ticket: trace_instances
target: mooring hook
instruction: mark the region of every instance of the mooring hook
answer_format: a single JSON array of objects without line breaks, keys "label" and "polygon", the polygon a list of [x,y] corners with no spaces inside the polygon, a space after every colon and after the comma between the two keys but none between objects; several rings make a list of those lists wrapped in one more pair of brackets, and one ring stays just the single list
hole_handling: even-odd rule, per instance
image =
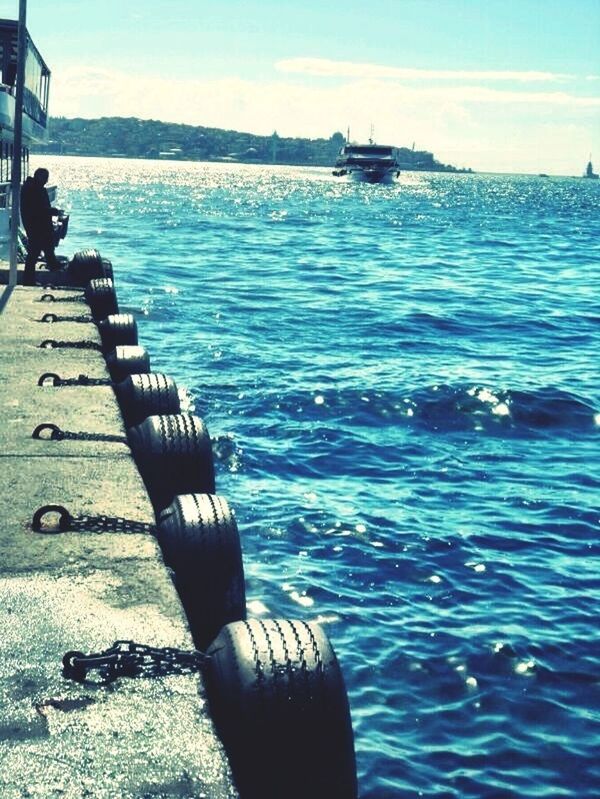
[{"label": "mooring hook", "polygon": [[52,313],[45,313],[40,321],[45,322],[54,322],[58,321],[58,317],[56,314]]},{"label": "mooring hook", "polygon": [[[34,513],[32,521],[32,529],[36,532],[52,533],[59,532],[64,532],[70,529],[70,525],[72,520],[72,516],[64,506],[50,504],[41,507]],[[42,518],[49,513],[59,513],[58,529],[42,529]]]},{"label": "mooring hook", "polygon": [[48,293],[44,293],[40,298],[40,302],[46,302],[44,301],[53,302],[55,301],[55,299],[54,295]]},{"label": "mooring hook", "polygon": [[[64,438],[64,434],[62,430],[56,425],[52,423],[42,423],[35,428],[32,433],[32,438],[42,440],[61,440]],[[42,439],[41,433],[45,430],[50,430],[51,434],[49,439]]]},{"label": "mooring hook", "polygon": [[40,348],[53,348],[57,346],[57,341],[52,339],[47,339],[43,341],[42,341],[40,345]]},{"label": "mooring hook", "polygon": [[85,655],[83,652],[75,651],[69,651],[64,656],[62,660],[64,676],[75,680],[79,682],[83,682],[87,675],[87,668],[82,664],[81,659],[85,659]]},{"label": "mooring hook", "polygon": [[56,386],[60,385],[61,379],[58,374],[48,372],[41,375],[38,380],[38,386],[43,386],[47,380],[52,380],[51,386]]}]

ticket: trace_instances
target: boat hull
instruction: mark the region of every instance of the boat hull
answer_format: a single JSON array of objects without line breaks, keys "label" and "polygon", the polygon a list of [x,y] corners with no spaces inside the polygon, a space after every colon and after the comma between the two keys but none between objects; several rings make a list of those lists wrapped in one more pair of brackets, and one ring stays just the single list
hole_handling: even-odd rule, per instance
[{"label": "boat hull", "polygon": [[343,177],[352,182],[369,183],[374,184],[378,183],[383,184],[392,184],[400,174],[399,170],[395,169],[391,170],[377,170],[375,169],[369,170],[358,168],[350,169],[346,167],[339,170],[333,174],[339,177]]}]

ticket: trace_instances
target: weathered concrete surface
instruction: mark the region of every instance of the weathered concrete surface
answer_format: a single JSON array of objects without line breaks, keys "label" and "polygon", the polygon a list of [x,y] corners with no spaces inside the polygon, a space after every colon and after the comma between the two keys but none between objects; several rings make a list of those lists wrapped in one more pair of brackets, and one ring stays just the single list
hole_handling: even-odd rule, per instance
[{"label": "weathered concrete surface", "polygon": [[[220,799],[236,797],[228,765],[206,710],[200,676],[174,675],[157,678],[121,679],[107,687],[77,684],[62,677],[61,659],[66,650],[101,651],[120,638],[157,646],[193,647],[183,612],[152,534],[109,532],[34,533],[30,527],[34,511],[46,503],[64,505],[74,515],[108,515],[152,523],[152,509],[126,443],[82,441],[38,441],[31,438],[32,429],[41,422],[52,422],[64,430],[125,434],[111,387],[37,386],[41,372],[54,372],[65,378],[80,375],[108,377],[102,356],[95,350],[39,349],[43,339],[100,341],[94,324],[38,321],[45,311],[69,316],[86,312],[85,304],[39,302],[43,289],[17,287],[0,314],[0,758],[0,796],[6,799],[27,797],[107,799],[153,797],[202,797]],[[56,290],[55,295],[72,296],[78,292]]]}]

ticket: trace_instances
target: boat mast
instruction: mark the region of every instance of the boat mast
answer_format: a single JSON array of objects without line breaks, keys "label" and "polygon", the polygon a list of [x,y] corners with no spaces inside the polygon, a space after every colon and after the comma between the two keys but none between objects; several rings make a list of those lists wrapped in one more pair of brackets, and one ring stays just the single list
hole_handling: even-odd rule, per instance
[{"label": "boat mast", "polygon": [[22,128],[23,92],[27,43],[26,18],[26,0],[19,0],[19,11],[17,65],[14,122],[14,133],[11,180],[11,197],[10,258],[9,286],[15,286],[17,282],[17,247],[19,223],[19,207],[21,176]]}]

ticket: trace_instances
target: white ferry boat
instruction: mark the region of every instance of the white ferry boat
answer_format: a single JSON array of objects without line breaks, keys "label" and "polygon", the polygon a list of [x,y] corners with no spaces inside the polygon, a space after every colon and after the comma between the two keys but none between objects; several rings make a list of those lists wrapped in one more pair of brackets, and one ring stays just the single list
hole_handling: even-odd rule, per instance
[{"label": "white ferry boat", "polygon": [[352,180],[371,183],[392,183],[400,174],[398,151],[396,147],[384,145],[377,145],[371,141],[367,144],[354,144],[346,143],[339,151],[332,174],[337,177],[346,177]]}]

